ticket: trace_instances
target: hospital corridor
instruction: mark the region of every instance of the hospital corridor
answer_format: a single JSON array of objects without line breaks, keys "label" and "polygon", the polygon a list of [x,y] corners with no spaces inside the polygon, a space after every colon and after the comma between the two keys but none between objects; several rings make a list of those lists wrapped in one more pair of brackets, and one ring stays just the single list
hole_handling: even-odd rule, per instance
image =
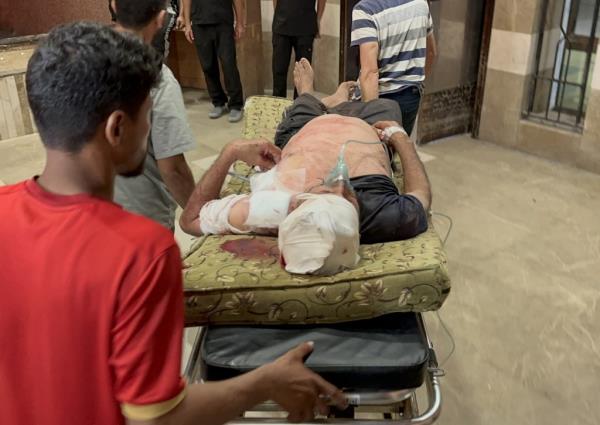
[{"label": "hospital corridor", "polygon": [[596,67],[600,14],[598,0],[109,0],[0,2],[0,425],[92,424],[319,425],[600,425],[600,67]]}]

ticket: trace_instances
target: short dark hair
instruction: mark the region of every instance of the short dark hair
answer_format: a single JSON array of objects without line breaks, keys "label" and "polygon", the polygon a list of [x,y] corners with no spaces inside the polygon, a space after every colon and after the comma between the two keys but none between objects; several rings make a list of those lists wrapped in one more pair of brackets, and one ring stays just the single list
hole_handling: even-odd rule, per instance
[{"label": "short dark hair", "polygon": [[117,22],[124,27],[137,30],[142,28],[149,24],[161,11],[166,9],[166,0],[115,0],[115,17]]},{"label": "short dark hair", "polygon": [[135,116],[152,88],[158,81],[161,68],[161,58],[155,51],[133,35],[119,33],[104,25],[86,22],[78,22],[57,27],[41,42],[29,61],[26,77],[28,97],[33,116],[44,145],[50,148],[77,153],[93,136],[100,124],[115,110],[122,110],[131,116]]}]

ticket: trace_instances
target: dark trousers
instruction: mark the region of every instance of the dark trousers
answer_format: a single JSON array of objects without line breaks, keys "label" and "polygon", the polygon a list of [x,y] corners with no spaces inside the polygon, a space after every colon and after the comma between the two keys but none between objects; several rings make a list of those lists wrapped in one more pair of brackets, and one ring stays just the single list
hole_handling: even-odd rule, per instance
[{"label": "dark trousers", "polygon": [[366,103],[358,101],[352,102],[344,102],[332,108],[328,109],[324,104],[311,94],[306,93],[299,96],[289,108],[285,112],[281,122],[277,128],[274,142],[279,148],[283,149],[288,142],[302,127],[313,119],[326,114],[336,114],[344,116],[359,118],[372,125],[379,121],[401,121],[401,115],[397,103],[391,100],[385,99],[376,99]]},{"label": "dark trousers", "polygon": [[[209,94],[213,105],[218,106],[228,105],[230,109],[242,110],[243,106],[243,91],[236,59],[236,52],[233,26],[228,24],[217,24],[215,25],[193,25],[194,41],[198,55],[205,77]],[[223,90],[220,77],[219,60],[223,69],[225,86],[227,90],[227,95]]]},{"label": "dark trousers", "polygon": [[[272,35],[273,54],[272,61],[273,85],[273,96],[287,97],[287,78],[292,48],[293,48],[295,56],[295,61],[299,61],[301,58],[305,58],[312,63],[312,59],[314,35],[306,36],[290,36],[274,33]],[[294,90],[294,98],[297,98],[297,92]]]},{"label": "dark trousers", "polygon": [[421,89],[417,86],[412,86],[398,92],[387,94],[381,94],[379,98],[389,99],[398,103],[402,114],[402,124],[407,133],[410,135],[413,129],[419,109],[421,98]]}]

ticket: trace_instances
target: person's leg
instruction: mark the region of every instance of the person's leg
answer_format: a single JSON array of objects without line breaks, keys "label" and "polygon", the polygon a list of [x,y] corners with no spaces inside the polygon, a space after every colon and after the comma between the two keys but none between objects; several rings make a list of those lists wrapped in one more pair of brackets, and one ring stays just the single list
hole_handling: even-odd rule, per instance
[{"label": "person's leg", "polygon": [[224,107],[227,102],[227,97],[221,85],[220,78],[220,73],[216,47],[217,33],[216,26],[212,25],[193,25],[194,41],[197,51],[199,60],[205,76],[208,91],[212,102],[215,107]]},{"label": "person's leg", "polygon": [[314,92],[313,81],[314,76],[312,69],[307,61],[301,61],[294,66],[294,80],[297,91],[301,94],[295,99],[293,105],[286,109],[281,122],[276,130],[275,139],[275,144],[281,148],[285,147],[290,138],[294,136],[303,126],[311,120],[327,113],[327,107],[312,94]]},{"label": "person's leg", "polygon": [[289,36],[273,33],[272,38],[273,53],[272,62],[273,86],[273,96],[283,97],[287,97],[287,78],[292,46],[291,39]]},{"label": "person's leg", "polygon": [[404,128],[409,135],[412,133],[419,109],[421,99],[420,88],[416,86],[412,87],[409,87],[399,92],[387,95],[385,94],[379,97],[389,99],[396,101],[399,105],[402,116],[402,124]]},{"label": "person's leg", "polygon": [[240,75],[237,65],[235,39],[233,26],[226,24],[218,25],[217,52],[223,68],[225,85],[229,99],[228,105],[230,110],[242,111],[243,105],[243,92]]},{"label": "person's leg", "polygon": [[[314,36],[295,36],[297,37],[292,37],[292,41],[294,52],[296,62],[300,62],[302,59],[306,59],[310,65],[312,64],[313,44],[314,40]],[[294,99],[298,97],[298,93],[296,89],[294,91]]]},{"label": "person's leg", "polygon": [[163,28],[157,33],[152,42],[153,47],[163,56],[163,60],[166,61],[169,53],[169,40],[171,32],[175,25],[177,17],[173,14],[167,13],[164,20]]}]

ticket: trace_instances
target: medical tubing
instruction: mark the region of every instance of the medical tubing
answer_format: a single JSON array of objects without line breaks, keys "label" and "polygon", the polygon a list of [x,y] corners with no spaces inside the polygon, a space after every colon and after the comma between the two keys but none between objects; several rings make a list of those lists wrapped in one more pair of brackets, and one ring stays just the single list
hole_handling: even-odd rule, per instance
[{"label": "medical tubing", "polygon": [[389,148],[385,142],[381,141],[373,142],[369,142],[354,140],[347,140],[342,146],[339,153],[337,162],[335,167],[331,171],[325,180],[325,185],[330,185],[336,181],[342,180],[349,185],[349,176],[347,166],[345,162],[345,154],[346,146],[351,143],[370,145],[383,144],[389,157],[390,155]]},{"label": "medical tubing", "polygon": [[250,180],[249,178],[233,172],[229,170],[227,174],[232,177],[239,179],[245,182],[250,182]]}]

